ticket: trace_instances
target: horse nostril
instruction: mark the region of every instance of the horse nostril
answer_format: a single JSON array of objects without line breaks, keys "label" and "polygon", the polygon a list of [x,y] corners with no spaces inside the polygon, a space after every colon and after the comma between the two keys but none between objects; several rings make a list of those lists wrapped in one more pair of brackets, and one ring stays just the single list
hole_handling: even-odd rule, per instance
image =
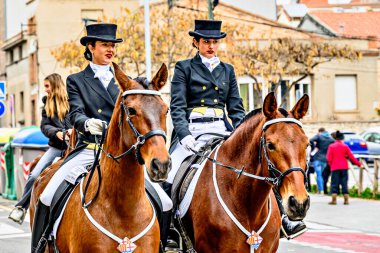
[{"label": "horse nostril", "polygon": [[294,196],[290,196],[289,199],[289,205],[292,206],[296,206],[297,204],[297,202]]},{"label": "horse nostril", "polygon": [[154,158],[151,162],[151,168],[154,173],[158,173],[159,169],[161,165],[161,163],[158,159]]}]

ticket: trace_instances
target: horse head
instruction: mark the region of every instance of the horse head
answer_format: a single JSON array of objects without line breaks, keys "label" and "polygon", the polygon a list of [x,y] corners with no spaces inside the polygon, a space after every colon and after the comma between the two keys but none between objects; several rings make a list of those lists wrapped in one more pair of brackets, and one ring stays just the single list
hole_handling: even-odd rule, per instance
[{"label": "horse head", "polygon": [[267,95],[264,101],[262,111],[265,117],[262,132],[262,151],[265,155],[262,155],[263,163],[268,164],[269,172],[269,176],[276,179],[274,189],[275,193],[281,196],[283,200],[283,206],[290,219],[296,220],[303,219],[310,205],[310,199],[305,187],[307,180],[306,174],[307,162],[307,156],[306,152],[309,142],[302,128],[302,124],[298,120],[302,119],[306,114],[309,106],[309,97],[305,94],[295,105],[290,112],[281,108],[277,109],[277,102],[273,92]]},{"label": "horse head", "polygon": [[145,164],[150,179],[155,182],[164,181],[171,167],[171,159],[166,147],[166,118],[168,111],[168,107],[162,99],[159,92],[166,83],[168,76],[168,70],[164,63],[150,82],[147,79],[139,77],[135,79],[131,79],[119,68],[117,64],[113,63],[115,71],[115,76],[119,84],[121,91],[114,110],[119,110],[120,117],[118,123],[123,144],[128,148],[134,146],[137,159],[140,164]]}]

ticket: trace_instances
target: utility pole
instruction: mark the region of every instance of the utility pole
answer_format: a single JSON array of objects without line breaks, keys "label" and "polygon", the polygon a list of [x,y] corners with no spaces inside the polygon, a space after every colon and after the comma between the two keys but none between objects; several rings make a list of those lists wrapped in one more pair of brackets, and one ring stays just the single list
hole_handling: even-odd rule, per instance
[{"label": "utility pole", "polygon": [[144,0],[144,13],[145,39],[146,59],[146,77],[150,82],[151,78],[151,54],[150,35],[150,30],[149,11],[149,0]]},{"label": "utility pole", "polygon": [[210,20],[214,20],[213,9],[213,4],[212,0],[207,0],[208,2],[208,19]]}]

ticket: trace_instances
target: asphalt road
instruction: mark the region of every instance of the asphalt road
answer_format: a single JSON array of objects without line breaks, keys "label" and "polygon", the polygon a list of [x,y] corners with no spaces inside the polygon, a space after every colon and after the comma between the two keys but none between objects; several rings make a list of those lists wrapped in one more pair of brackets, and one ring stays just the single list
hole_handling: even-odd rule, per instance
[{"label": "asphalt road", "polygon": [[[339,198],[337,206],[331,206],[326,203],[330,200],[330,196],[315,195],[311,195],[311,207],[305,220],[309,230],[303,235],[293,240],[289,241],[282,239],[277,253],[328,253],[332,252],[353,253],[376,253],[380,252],[380,201],[352,199],[350,205],[347,206],[343,205],[343,199]],[[25,253],[30,252],[30,236],[29,217],[25,220],[23,226],[15,223],[7,218],[8,214],[15,202],[4,199],[0,196],[0,253]]]}]

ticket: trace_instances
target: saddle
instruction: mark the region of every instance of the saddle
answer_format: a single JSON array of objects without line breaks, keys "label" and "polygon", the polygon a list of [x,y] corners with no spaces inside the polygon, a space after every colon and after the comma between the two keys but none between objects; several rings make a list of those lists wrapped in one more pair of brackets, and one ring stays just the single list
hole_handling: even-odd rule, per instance
[{"label": "saddle", "polygon": [[225,137],[214,137],[209,140],[197,153],[185,159],[181,165],[174,179],[171,193],[171,197],[173,202],[173,206],[176,207],[180,204],[183,199],[194,176],[197,170],[197,166],[193,165],[201,165],[211,152]]}]

